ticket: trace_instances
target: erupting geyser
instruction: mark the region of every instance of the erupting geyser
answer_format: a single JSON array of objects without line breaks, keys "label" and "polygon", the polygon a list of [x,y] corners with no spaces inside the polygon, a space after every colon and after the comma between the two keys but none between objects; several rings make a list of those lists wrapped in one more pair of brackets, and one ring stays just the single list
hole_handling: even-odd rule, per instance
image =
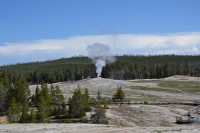
[{"label": "erupting geyser", "polygon": [[89,58],[92,59],[93,63],[95,64],[96,68],[97,77],[99,77],[101,75],[102,69],[106,64],[107,63],[112,63],[116,60],[114,56],[112,56],[111,51],[111,50],[110,46],[103,44],[99,43],[95,43],[92,45],[90,45],[87,47],[88,55]]}]

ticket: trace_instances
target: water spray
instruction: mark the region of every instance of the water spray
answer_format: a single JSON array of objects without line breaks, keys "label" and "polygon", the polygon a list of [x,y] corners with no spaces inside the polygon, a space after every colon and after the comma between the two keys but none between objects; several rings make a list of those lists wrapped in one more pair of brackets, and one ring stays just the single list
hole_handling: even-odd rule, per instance
[{"label": "water spray", "polygon": [[100,77],[101,75],[102,69],[105,65],[106,66],[107,63],[112,63],[116,61],[114,60],[116,60],[114,56],[112,56],[111,51],[111,49],[109,45],[107,45],[100,43],[95,43],[92,45],[90,45],[87,47],[88,55],[89,58],[92,59],[93,63],[95,64],[96,68],[97,77]]}]

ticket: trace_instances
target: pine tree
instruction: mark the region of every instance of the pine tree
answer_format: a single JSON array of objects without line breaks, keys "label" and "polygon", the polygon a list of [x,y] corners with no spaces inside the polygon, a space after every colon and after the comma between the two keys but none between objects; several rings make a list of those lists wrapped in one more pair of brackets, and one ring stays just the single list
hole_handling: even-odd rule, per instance
[{"label": "pine tree", "polygon": [[89,104],[88,104],[87,100],[83,94],[82,94],[80,89],[80,85],[78,85],[78,89],[76,90],[75,91],[72,97],[69,102],[69,110],[68,112],[69,116],[73,117],[74,118],[81,118],[85,116],[86,114],[86,110],[87,112],[90,108]]},{"label": "pine tree", "polygon": [[[44,83],[44,80],[41,85],[41,91],[38,86],[36,87],[35,94],[35,104],[38,110],[38,112],[36,114],[38,122],[45,122],[47,121],[49,116],[51,115],[51,111],[53,110],[52,105],[51,106],[52,101],[51,97],[49,93],[49,88],[48,90],[47,84]],[[35,120],[32,121],[35,122]]]},{"label": "pine tree", "polygon": [[50,110],[48,102],[46,101],[43,95],[42,94],[39,98],[39,102],[37,106],[38,110],[37,114],[37,118],[38,122],[46,122],[47,121],[50,114]]},{"label": "pine tree", "polygon": [[82,94],[80,90],[76,90],[73,95],[70,101],[69,102],[69,112],[68,110],[69,116],[70,116],[74,118],[80,118],[85,116],[86,114],[86,113],[84,105],[86,103],[83,103],[83,99]]},{"label": "pine tree", "polygon": [[31,97],[30,92],[29,86],[27,82],[26,83],[25,79],[17,79],[16,83],[14,85],[15,93],[14,97],[16,98],[17,103],[21,104],[19,105],[21,106],[25,105],[26,103],[27,105]]},{"label": "pine tree", "polygon": [[33,83],[39,83],[41,80],[41,72],[39,70],[35,70],[35,72],[33,74]]},{"label": "pine tree", "polygon": [[102,100],[102,97],[99,90],[98,91],[97,99],[98,101]]},{"label": "pine tree", "polygon": [[29,123],[30,119],[29,112],[29,107],[26,103],[26,105],[24,105],[22,109],[22,113],[21,117],[19,121],[21,123]]},{"label": "pine tree", "polygon": [[46,83],[45,84],[43,80],[41,86],[41,94],[43,99],[44,97],[45,105],[46,103],[49,109],[49,114],[50,112],[49,116],[52,112],[53,114],[53,111],[54,107],[52,106],[54,106],[53,103],[51,95],[49,91],[49,89]]},{"label": "pine tree", "polygon": [[30,114],[29,122],[32,123],[36,123],[37,121],[36,113],[35,113],[34,109],[31,109]]},{"label": "pine tree", "polygon": [[41,88],[41,92],[45,99],[49,99],[50,97],[49,93],[49,89],[47,85],[44,81],[42,81]]},{"label": "pine tree", "polygon": [[59,86],[56,86],[55,93],[55,102],[57,106],[57,111],[59,112],[57,112],[59,115],[63,113],[65,113],[66,109],[66,105],[64,99],[65,101],[64,94],[63,96],[61,89],[60,91]]},{"label": "pine tree", "polygon": [[7,104],[6,106],[7,102],[7,90],[4,85],[0,82],[0,114],[4,114],[6,110]]},{"label": "pine tree", "polygon": [[122,89],[121,87],[117,87],[117,91],[113,97],[114,101],[116,99],[124,100],[125,98],[125,94]]},{"label": "pine tree", "polygon": [[18,104],[17,103],[16,99],[13,97],[12,97],[10,101],[10,105],[7,111],[7,117],[9,118],[9,122],[14,123],[19,121],[21,116],[20,112],[21,114],[21,109],[20,109]]},{"label": "pine tree", "polygon": [[108,120],[105,113],[105,109],[102,107],[100,103],[96,101],[96,102],[93,103],[93,105],[94,111],[93,109],[94,114],[91,115],[91,119],[92,123],[103,124],[108,124]]},{"label": "pine tree", "polygon": [[83,99],[85,103],[85,111],[87,112],[91,111],[90,105],[87,103],[90,101],[89,92],[87,88],[85,90],[85,94],[83,95]]},{"label": "pine tree", "polygon": [[34,102],[37,107],[38,105],[40,101],[39,102],[39,97],[42,95],[40,90],[37,84],[35,91],[35,95]]},{"label": "pine tree", "polygon": [[90,97],[89,96],[89,92],[87,88],[85,90],[85,94],[84,94],[87,100],[88,101]]},{"label": "pine tree", "polygon": [[4,75],[2,80],[3,84],[7,89],[11,88],[11,84],[9,79],[7,75],[7,74],[4,73],[3,75]]},{"label": "pine tree", "polygon": [[34,93],[31,97],[31,105],[34,106],[35,106],[35,95]]},{"label": "pine tree", "polygon": [[53,85],[51,84],[50,90],[50,94],[53,101],[55,101],[56,97],[56,93],[55,95],[56,91]]}]

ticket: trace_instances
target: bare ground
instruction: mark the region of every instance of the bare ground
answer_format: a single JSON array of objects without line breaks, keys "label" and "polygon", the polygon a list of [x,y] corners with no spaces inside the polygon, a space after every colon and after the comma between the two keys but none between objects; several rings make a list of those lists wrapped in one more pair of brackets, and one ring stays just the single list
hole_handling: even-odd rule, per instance
[{"label": "bare ground", "polygon": [[173,133],[199,133],[200,129],[200,127],[198,126],[189,126],[169,127],[136,127],[138,126],[132,127],[125,127],[108,125],[104,125],[86,124],[3,124],[5,125],[0,125],[0,133],[29,133],[30,132],[35,133],[133,133],[131,132],[138,133]]},{"label": "bare ground", "polygon": [[[109,119],[109,125],[83,124],[23,124],[6,124],[0,125],[0,132],[36,132],[40,133],[45,132],[51,133],[56,132],[60,133],[71,132],[94,132],[98,133],[107,132],[120,132],[153,133],[171,132],[178,133],[195,133],[200,132],[199,124],[180,125],[175,123],[176,119],[176,116],[182,116],[187,113],[188,109],[192,108],[195,106],[183,105],[161,105],[157,106],[153,105],[110,105],[107,110],[106,115]],[[147,82],[150,80],[142,80],[142,82],[138,82],[138,80],[116,80],[100,78],[96,78],[92,79],[86,79],[78,81],[70,82],[62,82],[53,84],[54,86],[58,85],[64,94],[67,100],[71,96],[79,83],[83,89],[88,88],[91,97],[96,97],[98,90],[100,91],[103,97],[111,98],[113,94],[116,90],[117,86],[121,86],[125,92],[127,98],[134,102],[142,102],[145,100],[149,102],[161,101],[185,101],[190,102],[194,100],[199,100],[199,93],[188,93],[180,91],[174,93],[168,90],[177,90],[177,88],[169,87],[162,87],[156,82],[158,79],[155,80],[155,82]],[[194,77],[184,76],[180,76],[176,75],[168,78],[160,79],[158,80],[171,81],[193,81],[200,82],[200,78]],[[144,87],[151,88],[164,89],[162,91],[148,90],[134,89],[134,87]],[[37,85],[31,85],[30,88],[33,93]]]}]

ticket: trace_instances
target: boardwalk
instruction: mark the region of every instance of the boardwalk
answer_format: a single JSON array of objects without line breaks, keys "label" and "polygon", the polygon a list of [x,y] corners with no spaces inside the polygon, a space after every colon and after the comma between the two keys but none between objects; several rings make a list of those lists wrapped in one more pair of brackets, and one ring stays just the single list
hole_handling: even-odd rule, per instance
[{"label": "boardwalk", "polygon": [[[191,105],[196,106],[200,105],[199,103],[192,102],[194,103],[190,102],[152,102],[148,103],[145,105],[167,105],[171,104],[180,105]],[[144,102],[103,102],[109,105],[110,104],[128,104],[126,105],[133,104],[145,104]]]}]

